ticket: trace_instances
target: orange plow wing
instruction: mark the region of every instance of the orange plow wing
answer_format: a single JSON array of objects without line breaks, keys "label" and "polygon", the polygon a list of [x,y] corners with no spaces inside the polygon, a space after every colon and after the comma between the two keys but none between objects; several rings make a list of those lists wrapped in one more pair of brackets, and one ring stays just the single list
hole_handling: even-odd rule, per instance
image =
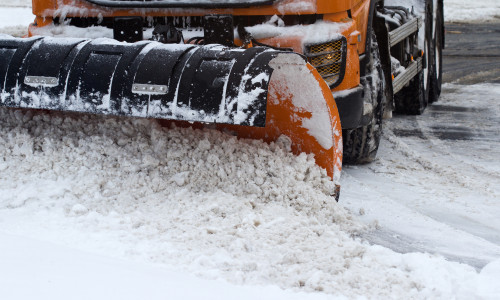
[{"label": "orange plow wing", "polygon": [[329,88],[313,66],[303,61],[300,56],[279,55],[269,63],[273,70],[270,81],[267,102],[266,126],[262,128],[231,125],[219,125],[219,129],[228,129],[237,133],[238,137],[257,139],[261,139],[267,142],[276,141],[280,135],[287,135],[291,140],[293,153],[298,154],[302,152],[314,154],[317,165],[325,169],[334,182],[338,185],[342,166],[342,140],[340,119],[335,101]]}]

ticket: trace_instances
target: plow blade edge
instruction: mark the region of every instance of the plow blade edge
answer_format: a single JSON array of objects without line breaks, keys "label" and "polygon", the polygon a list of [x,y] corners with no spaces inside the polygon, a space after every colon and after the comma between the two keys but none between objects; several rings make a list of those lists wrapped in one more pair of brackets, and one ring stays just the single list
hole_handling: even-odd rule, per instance
[{"label": "plow blade edge", "polygon": [[130,44],[107,39],[87,40],[83,39],[39,38],[23,39],[4,37],[0,40],[0,62],[1,106],[33,108],[155,118],[261,126],[265,126],[266,100],[269,77],[272,71],[268,65],[277,52],[262,48],[254,48],[246,50],[230,49],[215,45],[202,46],[186,45],[167,45],[148,41]]}]

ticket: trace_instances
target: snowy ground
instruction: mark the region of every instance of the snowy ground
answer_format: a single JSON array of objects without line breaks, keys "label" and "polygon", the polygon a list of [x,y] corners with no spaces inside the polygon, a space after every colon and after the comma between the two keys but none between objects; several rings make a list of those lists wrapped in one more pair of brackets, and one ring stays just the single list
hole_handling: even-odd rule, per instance
[{"label": "snowy ground", "polygon": [[474,1],[466,0],[444,0],[444,7],[445,21],[450,22],[498,22],[500,21],[500,1],[496,0],[478,0]]},{"label": "snowy ground", "polygon": [[442,98],[421,117],[396,117],[387,123],[378,161],[363,167],[346,167],[343,173],[341,201],[338,205],[328,194],[327,179],[308,156],[291,156],[280,144],[268,145],[255,141],[240,141],[217,132],[162,128],[154,121],[99,117],[84,117],[80,115],[0,109],[0,299],[236,299],[298,299],[377,298],[498,299],[500,272],[500,141],[496,129],[500,120],[500,85],[464,86],[449,84],[444,87]]},{"label": "snowy ground", "polygon": [[369,240],[402,252],[419,250],[443,255],[451,260],[464,262],[480,269],[487,263],[500,257],[500,165],[498,161],[500,154],[500,138],[497,134],[500,114],[497,103],[500,96],[500,85],[483,84],[470,86],[446,84],[441,99],[429,108],[424,115],[416,117],[396,116],[387,124],[377,162],[365,167],[345,167],[343,176],[343,203],[352,211],[365,211],[359,218],[366,222],[377,222],[381,229],[366,235]]},{"label": "snowy ground", "polygon": [[0,25],[0,32],[20,37],[28,34],[28,25],[34,21],[34,16],[32,13],[30,5],[32,3],[25,1],[19,1],[17,6],[16,1],[0,0],[0,8],[1,6],[0,14],[1,18]]}]

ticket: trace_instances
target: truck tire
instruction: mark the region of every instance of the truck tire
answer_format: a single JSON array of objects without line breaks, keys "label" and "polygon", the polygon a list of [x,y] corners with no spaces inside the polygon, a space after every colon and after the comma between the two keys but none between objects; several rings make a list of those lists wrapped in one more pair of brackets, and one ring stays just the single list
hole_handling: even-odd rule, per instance
[{"label": "truck tire", "polygon": [[370,61],[366,67],[366,76],[362,79],[362,83],[365,88],[365,97],[370,97],[373,110],[372,117],[369,124],[355,129],[343,130],[343,161],[348,164],[359,164],[371,162],[375,159],[379,146],[382,130],[382,120],[386,99],[385,89],[386,87],[384,74],[380,60],[379,49],[375,34],[372,32],[371,41],[371,46]]},{"label": "truck tire", "polygon": [[431,80],[429,100],[430,103],[438,101],[441,92],[442,78],[442,60],[443,38],[443,18],[442,7],[438,6],[436,13],[436,22],[434,30],[433,49],[433,71],[430,76]]},{"label": "truck tire", "polygon": [[424,93],[424,76],[423,71],[421,71],[410,81],[408,85],[400,91],[394,96],[395,104],[395,111],[398,113],[410,115],[420,115],[424,111],[427,104]]},{"label": "truck tire", "polygon": [[425,37],[423,49],[424,53],[423,57],[424,63],[425,68],[423,68],[423,79],[425,103],[428,104],[430,99],[431,81],[431,75],[434,71],[433,47],[434,43],[432,36],[433,12],[431,5],[432,1],[431,0],[427,6],[426,4],[425,27]]},{"label": "truck tire", "polygon": [[432,37],[432,8],[428,5],[426,5],[425,30],[425,37],[423,49],[424,53],[423,61],[425,62],[425,68],[410,81],[408,85],[395,95],[395,112],[410,115],[420,115],[425,109],[430,100],[431,90],[432,75],[434,72],[433,61],[433,54],[432,49],[434,44]]}]

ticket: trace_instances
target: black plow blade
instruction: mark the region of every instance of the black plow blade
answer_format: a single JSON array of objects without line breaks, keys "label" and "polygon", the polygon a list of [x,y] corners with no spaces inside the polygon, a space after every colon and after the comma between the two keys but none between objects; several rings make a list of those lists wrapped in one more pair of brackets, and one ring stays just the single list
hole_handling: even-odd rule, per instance
[{"label": "black plow blade", "polygon": [[197,46],[193,45],[163,44],[147,41],[130,44],[107,39],[85,40],[86,39],[38,37],[23,39],[0,35],[0,106],[44,109],[179,120],[235,124],[265,127],[268,86],[272,71],[269,62],[280,52],[264,48],[238,49],[228,48],[218,45]]}]

